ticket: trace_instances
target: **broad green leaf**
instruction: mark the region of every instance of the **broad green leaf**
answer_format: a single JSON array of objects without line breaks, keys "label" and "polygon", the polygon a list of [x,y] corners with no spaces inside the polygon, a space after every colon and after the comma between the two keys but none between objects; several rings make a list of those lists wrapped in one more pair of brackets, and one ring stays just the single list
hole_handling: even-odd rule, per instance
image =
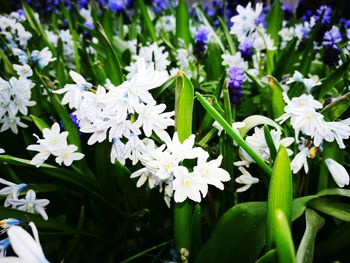
[{"label": "broad green leaf", "polygon": [[205,70],[207,74],[207,78],[209,81],[212,80],[218,80],[222,74],[223,71],[221,54],[222,54],[218,44],[214,42],[209,42],[207,52],[208,56],[206,57],[205,66]]},{"label": "broad green leaf", "polygon": [[[343,76],[348,72],[350,64],[350,59],[346,59],[348,60],[346,61],[334,71],[324,80],[323,79],[322,84],[319,89],[320,89],[318,98],[324,98],[324,97],[331,88],[336,86],[342,79]],[[313,89],[317,89],[317,87]]]},{"label": "broad green leaf", "polygon": [[276,233],[275,240],[277,251],[278,258],[280,263],[296,263],[295,251],[290,227],[290,221],[285,214],[282,209],[277,209],[274,211],[275,223],[275,231]]},{"label": "broad green leaf", "polygon": [[305,215],[306,217],[306,228],[304,234],[297,251],[297,262],[300,263],[312,263],[313,261],[314,248],[316,236],[318,231],[321,229],[325,222],[325,220],[314,211],[310,209],[306,209]]},{"label": "broad green leaf", "polygon": [[140,13],[142,18],[143,24],[146,28],[150,36],[154,42],[157,42],[157,37],[155,31],[154,25],[150,17],[146,6],[143,0],[137,0],[137,7],[139,7]]},{"label": "broad green leaf", "polygon": [[268,125],[278,130],[282,130],[282,127],[276,123],[276,122],[269,118],[261,115],[253,115],[246,118],[242,121],[245,125],[244,127],[240,128],[239,129],[240,135],[243,137],[253,128],[257,126],[264,125]]},{"label": "broad green leaf", "polygon": [[316,195],[309,195],[311,196],[306,196],[294,199],[293,201],[292,212],[292,221],[296,220],[298,218],[304,213],[308,202],[319,197]]},{"label": "broad green leaf", "polygon": [[217,110],[211,105],[210,104],[200,93],[196,92],[196,96],[199,101],[206,110],[212,117],[214,119],[220,124],[227,133],[229,135],[233,138],[232,139],[236,141],[238,145],[242,147],[252,158],[264,171],[268,176],[272,173],[271,169],[261,158],[243,139],[240,135],[235,132],[231,126]]},{"label": "broad green leaf", "polygon": [[194,99],[194,89],[192,84],[190,80],[186,77],[185,73],[179,71],[177,75],[176,81],[175,100],[175,126],[178,133],[179,138],[180,142],[182,142],[189,137],[192,133],[192,118]]},{"label": "broad green leaf", "polygon": [[50,128],[50,127],[45,121],[40,118],[33,115],[30,115],[30,116],[35,124],[38,128],[41,131],[46,128]]},{"label": "broad green leaf", "polygon": [[338,201],[333,198],[328,198],[325,197],[313,200],[308,203],[308,206],[314,209],[326,214],[343,221],[350,222],[350,205],[349,203],[345,203]]},{"label": "broad green leaf", "polygon": [[295,61],[298,57],[296,52],[295,52],[297,41],[298,43],[298,38],[294,37],[291,41],[289,41],[287,45],[280,54],[275,66],[274,71],[272,75],[276,77],[278,79],[282,78],[283,74],[292,72],[292,68]]},{"label": "broad green leaf", "polygon": [[273,248],[273,244],[276,239],[276,229],[278,222],[276,222],[276,210],[278,209],[282,210],[287,219],[290,225],[291,221],[292,203],[293,198],[292,183],[292,177],[289,157],[285,147],[281,144],[276,158],[271,176],[268,195],[267,208],[267,244],[269,248]]},{"label": "broad green leaf", "polygon": [[203,245],[201,231],[202,233],[202,215],[201,208],[200,204],[196,204],[194,207],[191,224],[192,233],[192,237],[191,250],[190,258],[195,259]]},{"label": "broad green leaf", "polygon": [[284,108],[286,104],[283,99],[283,94],[282,96],[283,90],[280,84],[274,77],[270,76],[268,76],[268,80],[271,91],[272,97],[271,99],[272,105],[273,116],[275,119],[281,116],[284,112]]},{"label": "broad green leaf", "polygon": [[[0,57],[4,64],[5,71],[12,76],[16,74],[15,70],[13,68],[12,64],[2,50],[0,50]],[[3,75],[2,77],[4,77]]]},{"label": "broad green leaf", "polygon": [[347,110],[350,105],[350,92],[349,92],[344,95],[338,98],[332,102],[322,109],[321,113],[322,113],[326,120],[331,121],[333,121],[337,119],[343,113]]},{"label": "broad green leaf", "polygon": [[275,159],[277,155],[277,152],[276,147],[271,134],[267,126],[268,125],[264,125],[264,136],[268,146],[270,153],[270,158],[271,156],[272,160],[276,160]]},{"label": "broad green leaf", "polygon": [[350,199],[350,190],[348,189],[332,188],[334,189],[326,189],[319,191],[316,195],[321,197],[322,196],[331,196],[336,195],[340,196],[349,197]]},{"label": "broad green leaf", "polygon": [[104,50],[106,55],[106,59],[104,63],[104,69],[107,74],[107,76],[111,81],[114,85],[120,85],[123,81],[123,77],[121,68],[118,56],[117,56],[116,52],[111,44],[108,39],[103,28],[102,27],[98,22],[96,30],[99,41],[100,42]]},{"label": "broad green leaf", "polygon": [[[175,127],[178,134],[179,139],[181,143],[185,141],[192,133],[192,119],[194,100],[194,89],[192,84],[183,72],[179,71],[177,75],[176,83],[175,98]],[[189,199],[181,203],[175,203],[174,210],[174,235],[175,245],[179,253],[183,250],[189,251],[191,247],[191,234],[192,236],[191,228],[192,208],[192,204]]]},{"label": "broad green leaf", "polygon": [[265,243],[265,228],[266,206],[266,202],[248,202],[246,203],[238,204],[226,212],[220,219],[216,225],[210,237],[200,252],[195,261],[199,263],[204,262],[210,263],[223,262],[243,262],[247,263],[251,262],[255,262],[259,254]]},{"label": "broad green leaf", "polygon": [[274,42],[274,44],[278,49],[279,45],[279,32],[282,26],[283,18],[283,11],[282,9],[280,0],[273,0],[273,4],[271,9],[267,15],[267,24],[268,22],[267,33],[270,35]]},{"label": "broad green leaf", "polygon": [[185,42],[186,46],[190,46],[188,45],[190,44],[192,39],[190,29],[190,20],[189,16],[188,7],[185,0],[180,0],[178,5],[176,9],[176,37],[181,39]]}]

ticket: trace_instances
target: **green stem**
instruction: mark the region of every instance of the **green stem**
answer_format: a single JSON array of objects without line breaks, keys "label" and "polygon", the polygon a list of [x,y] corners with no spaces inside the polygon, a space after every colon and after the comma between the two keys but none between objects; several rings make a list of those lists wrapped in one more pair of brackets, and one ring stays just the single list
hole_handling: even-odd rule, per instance
[{"label": "green stem", "polygon": [[202,105],[206,110],[212,117],[214,119],[220,124],[227,133],[229,135],[236,141],[239,146],[243,148],[249,155],[264,171],[267,175],[271,175],[272,170],[271,169],[264,161],[240,136],[234,131],[230,125],[208,102],[200,93],[196,92],[197,99],[199,100]]},{"label": "green stem", "polygon": [[121,261],[121,263],[126,263],[138,258],[144,255],[149,252],[159,248],[165,246],[171,242],[172,241],[166,241],[145,250],[125,260]]},{"label": "green stem", "polygon": [[207,143],[214,137],[217,132],[217,129],[216,128],[212,128],[198,143],[198,145],[204,148],[207,147]]}]

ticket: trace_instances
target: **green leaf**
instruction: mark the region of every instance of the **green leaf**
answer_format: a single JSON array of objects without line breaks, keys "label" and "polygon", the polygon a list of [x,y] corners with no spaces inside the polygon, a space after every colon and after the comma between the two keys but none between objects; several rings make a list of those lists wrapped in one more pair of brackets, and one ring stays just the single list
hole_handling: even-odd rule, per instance
[{"label": "green leaf", "polygon": [[270,250],[257,260],[256,263],[276,263],[278,262],[277,257],[277,250],[275,249],[271,249],[273,250]]},{"label": "green leaf", "polygon": [[67,138],[69,143],[72,144],[76,145],[78,147],[78,151],[81,152],[82,151],[80,138],[79,133],[77,128],[70,117],[69,114],[65,108],[60,102],[57,95],[55,94],[51,94],[50,98],[53,106],[57,114],[62,122],[64,126],[64,129],[69,132],[68,136]]},{"label": "green leaf", "polygon": [[322,113],[326,120],[331,121],[333,121],[337,119],[343,113],[347,110],[350,105],[350,92],[349,92],[344,95],[338,98],[332,102],[322,109],[321,113]]},{"label": "green leaf", "polygon": [[192,84],[190,80],[186,77],[185,73],[179,71],[177,75],[176,81],[175,100],[175,126],[178,133],[179,138],[180,142],[182,142],[189,137],[192,133],[192,116],[194,101],[194,89]]},{"label": "green leaf", "polygon": [[184,0],[180,0],[178,5],[176,9],[176,37],[182,39],[185,43],[188,47],[192,40],[190,29],[190,20],[189,16],[188,7],[185,1]]},{"label": "green leaf", "polygon": [[195,259],[203,245],[201,231],[202,233],[202,217],[201,208],[200,204],[196,204],[193,212],[191,224],[192,234],[192,238],[191,238],[194,242],[191,243],[191,251],[190,258]]},{"label": "green leaf", "polygon": [[283,130],[281,126],[279,125],[273,120],[267,117],[260,115],[252,115],[246,118],[242,121],[245,125],[245,126],[239,129],[240,135],[243,137],[253,128],[257,126],[264,125],[268,125],[278,130]]},{"label": "green leaf", "polygon": [[271,101],[272,99],[272,104],[273,116],[275,119],[279,117],[283,114],[284,114],[284,108],[286,104],[283,99],[283,94],[282,96],[283,90],[280,84],[274,77],[270,76],[268,76],[268,81],[272,92],[272,96]]},{"label": "green leaf", "polygon": [[97,30],[96,30],[99,42],[104,50],[106,55],[104,69],[107,74],[107,76],[111,81],[114,85],[120,85],[123,81],[123,77],[121,68],[118,56],[117,56],[116,52],[108,39],[104,30],[101,25],[98,22],[97,26]]},{"label": "green leaf", "polygon": [[[175,98],[175,127],[177,131],[180,142],[183,143],[192,133],[192,119],[194,100],[194,89],[192,84],[183,72],[179,71],[177,75],[176,83]],[[175,245],[178,251],[182,254],[184,254],[182,250],[189,251],[191,247],[191,234],[192,236],[191,228],[192,208],[192,204],[189,199],[181,203],[175,203],[174,210],[174,235]]]},{"label": "green leaf", "polygon": [[148,13],[147,7],[146,6],[143,0],[137,0],[137,5],[139,8],[143,22],[142,25],[144,25],[150,35],[150,36],[154,42],[157,42],[157,37],[155,31],[154,25]]},{"label": "green leaf", "polygon": [[0,208],[0,220],[10,218],[15,218],[21,220],[25,222],[34,222],[37,227],[45,229],[56,230],[60,232],[64,232],[75,233],[75,229],[72,227],[60,222],[53,219],[44,220],[40,215],[38,215],[9,208],[1,207]]},{"label": "green leaf", "polygon": [[283,13],[280,0],[273,0],[273,4],[271,9],[267,15],[267,19],[268,23],[267,32],[270,35],[274,42],[274,44],[278,49],[279,45],[279,32],[282,26],[283,18]]},{"label": "green leaf", "polygon": [[309,195],[311,196],[306,196],[294,199],[293,201],[292,212],[292,221],[296,220],[298,218],[304,213],[308,202],[319,197],[316,195]]},{"label": "green leaf", "polygon": [[275,159],[277,155],[277,152],[276,147],[273,140],[272,136],[267,126],[268,125],[264,125],[264,136],[268,146],[270,153],[270,158],[271,156],[272,160],[276,160]]},{"label": "green leaf", "polygon": [[212,36],[215,41],[219,46],[223,53],[224,51],[225,53],[225,48],[220,38],[216,33],[216,32],[213,28],[209,22],[207,18],[203,12],[200,8],[196,7],[195,9],[199,18],[200,21],[205,24],[205,25],[208,29],[210,31],[210,35]]},{"label": "green leaf", "polygon": [[213,42],[209,42],[207,51],[208,55],[206,58],[205,65],[205,70],[207,74],[207,78],[209,81],[212,80],[217,80],[221,77],[223,70],[222,63],[221,52],[220,48],[218,44]]},{"label": "green leaf", "polygon": [[228,30],[228,28],[226,22],[220,17],[218,17],[218,18],[220,22],[221,28],[224,33],[226,39],[229,47],[230,48],[230,52],[231,54],[235,54],[236,53],[236,49],[231,36]]},{"label": "green leaf", "polygon": [[30,116],[35,124],[38,128],[41,131],[46,128],[50,128],[50,127],[45,121],[40,118],[33,115],[30,115]]},{"label": "green leaf", "polygon": [[348,189],[332,188],[334,189],[326,189],[319,191],[316,195],[321,197],[322,196],[336,195],[340,196],[349,197],[350,199],[350,190]]},{"label": "green leaf", "polygon": [[242,147],[252,158],[264,171],[268,176],[272,173],[271,169],[251,147],[243,140],[241,136],[234,131],[231,126],[217,110],[211,105],[210,104],[200,93],[196,92],[196,96],[199,101],[206,110],[212,117],[214,119],[218,122],[232,139],[236,141],[238,145]]},{"label": "green leaf", "polygon": [[68,22],[69,28],[72,38],[73,42],[74,54],[74,59],[76,70],[79,74],[81,71],[81,65],[80,61],[81,61],[78,48],[79,46],[79,37],[77,33],[74,28],[72,20],[71,15],[66,7],[62,4],[62,7],[64,15]]},{"label": "green leaf", "polygon": [[296,263],[295,251],[292,237],[290,227],[290,221],[285,214],[282,209],[277,209],[274,211],[275,230],[276,234],[275,239],[277,251],[278,258],[280,263]]},{"label": "green leaf", "polygon": [[273,248],[273,244],[276,239],[277,232],[276,231],[278,222],[276,222],[276,210],[278,209],[282,210],[287,219],[290,225],[291,221],[292,203],[293,198],[292,183],[292,177],[289,157],[285,147],[281,145],[278,152],[274,165],[270,181],[268,197],[267,206],[267,244],[270,249]]},{"label": "green leaf", "polygon": [[[16,74],[15,70],[13,68],[12,64],[2,50],[0,50],[0,58],[3,60],[4,66],[6,72],[11,75],[11,76]],[[2,77],[4,77],[3,75]]]},{"label": "green leaf", "polygon": [[322,86],[321,84],[318,98],[324,98],[324,97],[331,88],[336,86],[342,79],[342,78],[348,71],[350,63],[350,59],[347,59],[344,63],[329,75],[326,79],[322,81]]},{"label": "green leaf", "polygon": [[259,254],[265,243],[265,230],[266,204],[265,202],[246,202],[248,203],[239,204],[227,211],[220,219],[216,225],[210,237],[200,252],[195,261],[199,263],[202,262],[212,263],[221,262],[243,262],[247,263],[251,262],[255,262]]},{"label": "green leaf", "polygon": [[280,54],[275,66],[274,71],[272,75],[279,79],[286,73],[291,73],[293,64],[298,57],[296,52],[295,51],[298,40],[296,37],[289,41],[287,45]]},{"label": "green leaf", "polygon": [[314,248],[316,236],[318,231],[321,229],[325,222],[325,220],[314,211],[310,209],[306,209],[306,214],[305,212],[306,220],[306,228],[303,236],[297,251],[297,262],[300,263],[312,263],[313,261]]},{"label": "green leaf", "polygon": [[329,198],[323,197],[325,198],[321,198],[313,200],[308,203],[308,206],[314,209],[326,214],[343,221],[350,222],[350,204],[346,203],[343,203],[328,197]]}]

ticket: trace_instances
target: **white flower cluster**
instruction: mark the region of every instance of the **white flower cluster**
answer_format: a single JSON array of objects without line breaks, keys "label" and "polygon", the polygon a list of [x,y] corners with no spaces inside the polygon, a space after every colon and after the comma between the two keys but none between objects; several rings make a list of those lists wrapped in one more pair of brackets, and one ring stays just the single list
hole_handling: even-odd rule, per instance
[{"label": "white flower cluster", "polygon": [[60,132],[60,128],[58,123],[54,123],[50,129],[47,128],[43,129],[43,139],[37,138],[37,144],[28,145],[27,149],[33,151],[38,151],[39,153],[34,156],[30,163],[38,167],[44,163],[50,156],[54,154],[56,163],[61,165],[62,163],[67,166],[71,165],[73,161],[79,160],[83,158],[84,154],[75,152],[78,150],[77,146],[71,144],[69,146],[67,142],[68,131]]},{"label": "white flower cluster", "polygon": [[[175,202],[183,202],[188,198],[196,202],[200,202],[202,197],[206,197],[208,190],[208,185],[213,185],[222,190],[225,188],[222,182],[226,182],[230,180],[230,174],[220,167],[222,160],[222,156],[208,162],[209,154],[201,148],[194,147],[195,137],[193,134],[181,144],[176,131],[171,141],[168,141],[160,147],[156,147],[153,142],[148,142],[148,151],[142,154],[140,160],[145,167],[133,173],[130,178],[140,177],[136,187],[141,187],[148,179],[148,184],[151,189],[158,186],[161,192],[164,188],[164,199],[167,205],[170,206],[170,201],[173,195]],[[182,161],[198,159],[191,173],[186,167],[182,165]]]},{"label": "white flower cluster", "polygon": [[267,49],[268,50],[275,50],[276,48],[272,39],[266,32],[265,28],[260,24],[259,26],[257,23],[259,17],[262,11],[262,3],[257,3],[254,10],[251,6],[251,1],[245,8],[239,4],[236,9],[238,14],[232,17],[231,21],[233,24],[230,29],[230,33],[236,36],[239,42],[242,43],[246,41],[250,41],[257,52]]},{"label": "white flower cluster", "polygon": [[154,70],[153,62],[148,67],[143,59],[141,58],[136,62],[135,73],[131,79],[124,82],[117,87],[111,84],[107,84],[106,87],[98,86],[95,92],[92,89],[92,84],[87,82],[82,76],[75,72],[71,71],[70,75],[76,84],[68,84],[62,89],[56,91],[56,93],[65,94],[62,100],[63,105],[68,104],[70,108],[76,109],[75,114],[79,122],[80,131],[84,133],[92,133],[88,141],[89,145],[104,141],[108,137],[109,141],[113,143],[111,153],[111,162],[115,162],[116,159],[124,164],[126,159],[132,160],[133,164],[136,164],[140,155],[144,150],[145,144],[139,137],[142,129],[146,137],[150,137],[153,132],[163,141],[167,141],[171,139],[166,131],[167,127],[174,125],[173,112],[163,112],[166,108],[165,104],[161,104],[157,105],[149,90],[153,89],[162,85],[169,77],[167,71],[158,71]]},{"label": "white flower cluster", "polygon": [[288,84],[295,82],[303,83],[308,93],[309,92],[310,92],[313,87],[321,85],[321,82],[319,81],[317,76],[310,78],[304,78],[302,74],[298,71],[295,71],[292,77],[288,79],[289,80],[285,83]]},{"label": "white flower cluster", "polygon": [[132,55],[133,63],[129,66],[124,68],[129,72],[127,76],[128,78],[132,78],[137,71],[138,69],[137,65],[137,61],[139,61],[139,59],[143,59],[145,62],[147,67],[151,65],[152,64],[154,64],[155,69],[158,71],[165,71],[170,64],[170,62],[168,59],[169,54],[166,50],[165,52],[165,47],[159,46],[155,43],[152,44],[148,46],[142,46],[139,51],[138,54]]},{"label": "white flower cluster", "polygon": [[161,34],[163,29],[164,32],[168,32],[174,34],[175,34],[176,24],[176,20],[175,16],[171,15],[169,16],[163,16],[158,19],[155,27],[157,34]]},{"label": "white flower cluster", "polygon": [[19,115],[24,116],[28,114],[28,107],[33,106],[37,103],[31,100],[31,89],[35,86],[31,80],[26,77],[32,76],[32,71],[30,67],[26,64],[22,66],[20,65],[14,65],[14,68],[19,76],[19,78],[11,77],[9,81],[4,80],[0,76],[0,121],[1,127],[0,132],[7,131],[5,130],[11,129],[12,132],[16,134],[18,133],[18,127],[27,127],[27,125],[22,122]]},{"label": "white flower cluster", "polygon": [[13,48],[12,51],[14,55],[18,57],[19,60],[22,65],[25,65],[30,62],[37,63],[37,64],[41,69],[45,67],[51,62],[55,60],[55,57],[54,59],[51,51],[50,51],[48,47],[46,47],[40,51],[38,50],[33,50],[30,55],[30,56],[24,51],[18,48]]},{"label": "white flower cluster", "polygon": [[28,190],[26,194],[25,198],[19,199],[19,194],[28,186],[24,183],[16,184],[0,178],[0,183],[7,186],[0,190],[0,196],[7,196],[4,203],[4,207],[11,207],[18,210],[27,212],[35,214],[40,214],[45,220],[49,219],[45,211],[45,206],[49,205],[49,200],[45,199],[36,199],[36,193],[32,190]]},{"label": "white flower cluster", "polygon": [[322,108],[322,104],[313,98],[313,96],[304,94],[298,97],[295,97],[290,100],[287,94],[283,93],[284,100],[287,104],[284,109],[284,114],[276,120],[282,123],[289,119],[296,133],[296,138],[298,138],[300,132],[314,140],[313,143],[318,148],[324,139],[328,142],[336,141],[341,149],[345,148],[344,140],[348,139],[350,136],[350,118],[339,121],[333,121],[329,122],[325,120],[323,115],[315,110]]},{"label": "white flower cluster", "polygon": [[14,15],[10,16],[5,16],[1,15],[0,18],[0,35],[3,35],[6,39],[7,40],[9,45],[13,48],[17,48],[19,46],[18,45],[23,48],[26,48],[28,41],[32,36],[31,32],[26,31],[22,24],[20,23],[19,18],[19,16],[17,20]]}]

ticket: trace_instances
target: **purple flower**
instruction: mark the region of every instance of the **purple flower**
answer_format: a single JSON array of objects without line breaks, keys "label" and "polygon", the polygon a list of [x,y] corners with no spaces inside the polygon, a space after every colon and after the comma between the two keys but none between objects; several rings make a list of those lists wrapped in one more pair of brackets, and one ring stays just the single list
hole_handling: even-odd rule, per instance
[{"label": "purple flower", "polygon": [[321,23],[325,25],[326,24],[330,24],[331,21],[332,11],[331,7],[330,7],[326,5],[321,5],[317,11],[316,10],[315,20],[318,21],[322,13],[324,12],[324,14]]},{"label": "purple flower", "polygon": [[340,33],[338,28],[334,26],[333,25],[332,29],[324,33],[322,45],[326,46],[330,46],[335,49],[337,49],[337,47],[336,43],[338,43],[342,41],[341,33]]},{"label": "purple flower", "polygon": [[349,28],[350,26],[350,20],[348,19],[340,19],[340,21],[344,26],[345,28]]},{"label": "purple flower", "polygon": [[305,14],[304,16],[303,14],[301,21],[304,22],[308,20],[312,15],[312,11],[311,10],[307,10]]},{"label": "purple flower", "polygon": [[194,51],[198,58],[200,58],[200,59],[204,57],[204,54],[207,47],[207,43],[209,39],[209,31],[206,26],[201,26],[197,31],[194,37],[195,39],[195,44]]},{"label": "purple flower", "polygon": [[169,4],[168,0],[154,0],[154,10],[156,14],[157,12],[157,14],[164,10],[168,9],[169,8]]},{"label": "purple flower", "polygon": [[125,10],[124,1],[122,0],[108,0],[108,9],[112,10],[114,12],[121,12]]},{"label": "purple flower", "polygon": [[245,77],[243,69],[239,67],[233,66],[226,72],[229,76],[228,83],[228,89],[231,103],[237,105],[238,105],[242,102],[242,98],[243,94],[242,88]]},{"label": "purple flower", "polygon": [[245,60],[250,61],[252,57],[253,53],[252,49],[253,47],[253,41],[251,39],[247,38],[242,42],[240,43],[238,48],[241,53],[242,56]]}]

